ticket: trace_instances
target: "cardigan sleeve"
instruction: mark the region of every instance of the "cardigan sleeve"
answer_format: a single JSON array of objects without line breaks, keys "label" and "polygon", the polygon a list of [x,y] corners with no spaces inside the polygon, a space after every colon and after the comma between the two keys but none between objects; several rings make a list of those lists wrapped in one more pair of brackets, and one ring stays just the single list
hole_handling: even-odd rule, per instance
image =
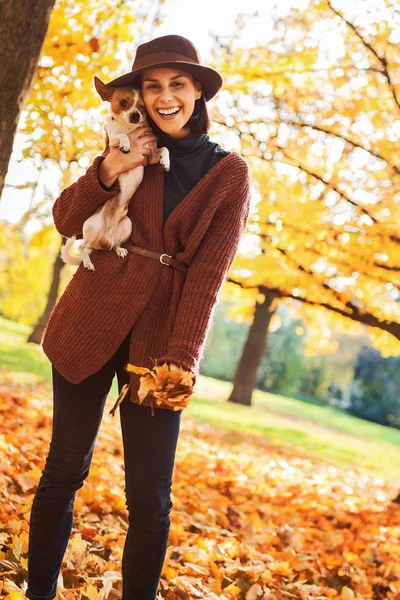
[{"label": "cardigan sleeve", "polygon": [[244,161],[245,172],[231,194],[218,208],[207,231],[202,240],[188,269],[173,328],[165,354],[157,359],[157,363],[172,362],[193,373],[196,379],[203,350],[223,283],[236,254],[241,239],[246,229],[250,208],[250,179],[247,165]]},{"label": "cardigan sleeve", "polygon": [[98,174],[98,169],[105,156],[97,156],[84,174],[75,182],[63,190],[60,195],[53,204],[52,211],[54,223],[56,228],[61,235],[68,237],[75,235],[80,236],[85,220],[92,215],[99,206],[120,192],[118,180],[107,190],[101,184]]}]

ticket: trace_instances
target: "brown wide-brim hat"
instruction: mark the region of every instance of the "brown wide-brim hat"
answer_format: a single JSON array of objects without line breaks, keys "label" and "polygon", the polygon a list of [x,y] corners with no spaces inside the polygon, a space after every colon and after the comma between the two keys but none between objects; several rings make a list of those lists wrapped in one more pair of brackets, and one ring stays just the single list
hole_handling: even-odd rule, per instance
[{"label": "brown wide-brim hat", "polygon": [[214,97],[221,88],[223,84],[222,76],[215,70],[210,67],[201,64],[201,59],[198,51],[192,42],[180,35],[165,35],[139,45],[137,49],[131,72],[121,76],[108,83],[107,86],[111,87],[138,86],[140,82],[139,76],[145,69],[158,66],[169,67],[175,67],[191,74],[200,81],[206,101]]}]

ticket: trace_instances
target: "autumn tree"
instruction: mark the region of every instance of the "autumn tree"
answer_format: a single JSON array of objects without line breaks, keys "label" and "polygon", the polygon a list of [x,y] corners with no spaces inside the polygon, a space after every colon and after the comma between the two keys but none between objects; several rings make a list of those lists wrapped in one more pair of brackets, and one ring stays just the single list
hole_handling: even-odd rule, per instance
[{"label": "autumn tree", "polygon": [[3,0],[0,4],[0,36],[2,47],[2,54],[0,65],[1,110],[2,114],[0,121],[0,197],[3,188],[19,117],[23,107],[34,77],[39,57],[48,26],[51,13],[56,0],[21,0],[17,3]]},{"label": "autumn tree", "polygon": [[[145,0],[130,3],[110,0],[99,3],[94,0],[58,0],[52,16],[35,77],[25,108],[19,131],[24,137],[23,157],[42,172],[58,172],[60,189],[65,188],[83,173],[104,144],[102,124],[106,107],[101,107],[101,101],[93,85],[94,74],[108,81],[129,69],[133,59],[135,44],[159,22],[162,1],[152,2]],[[60,259],[60,243],[51,269],[50,284],[44,308],[28,341],[40,343],[49,316],[59,294],[59,285],[65,286],[71,273],[70,268],[66,267],[66,277],[61,276],[65,266]],[[52,224],[51,208],[54,198],[50,197],[45,203],[40,198],[23,217],[25,224],[35,219],[43,227],[52,227],[54,236],[59,237]]]},{"label": "autumn tree", "polygon": [[252,24],[242,17],[238,33],[230,39],[219,39],[217,65],[225,74],[226,99],[217,118],[222,130],[236,133],[242,152],[251,165],[253,180],[259,195],[258,209],[250,220],[248,232],[254,248],[239,257],[231,271],[230,281],[252,291],[256,303],[248,340],[236,373],[231,401],[250,404],[252,391],[255,386],[260,355],[264,352],[271,315],[280,301],[290,298],[333,312],[345,323],[349,319],[368,326],[368,333],[377,347],[399,352],[400,326],[399,286],[400,250],[397,223],[400,216],[399,130],[395,128],[400,119],[400,59],[398,44],[400,15],[388,4],[376,0],[373,10],[367,13],[359,10],[362,2],[346,7],[346,13],[339,11],[332,2],[313,0],[305,8],[276,13],[268,42],[250,49],[237,47],[241,31]]}]

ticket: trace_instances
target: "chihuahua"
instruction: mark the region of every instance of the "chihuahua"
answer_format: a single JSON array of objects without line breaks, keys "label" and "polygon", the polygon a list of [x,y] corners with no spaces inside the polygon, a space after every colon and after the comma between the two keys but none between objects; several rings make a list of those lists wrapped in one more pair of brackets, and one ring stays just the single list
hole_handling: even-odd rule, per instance
[{"label": "chihuahua", "polygon": [[[69,250],[78,237],[74,236],[67,240],[61,251],[61,257],[65,263],[76,265],[83,264],[86,269],[96,270],[89,256],[93,249],[114,250],[119,257],[123,258],[128,254],[128,250],[120,246],[129,239],[132,231],[132,222],[127,215],[129,202],[142,181],[144,173],[144,166],[141,165],[122,173],[118,177],[121,192],[116,196],[108,200],[95,211],[83,224],[82,233],[83,240],[79,248],[81,257],[72,256]],[[114,147],[118,146],[120,151],[124,153],[129,153],[131,148],[128,134],[139,126],[148,125],[147,115],[140,90],[129,87],[112,88],[106,85],[99,78],[94,77],[95,87],[103,101],[110,101],[110,114],[107,118],[104,127],[106,134],[106,147],[102,156],[107,156],[110,146]],[[167,172],[170,166],[169,153],[167,147],[157,148],[156,142],[152,141],[145,146],[149,149],[148,164],[160,163]]]}]

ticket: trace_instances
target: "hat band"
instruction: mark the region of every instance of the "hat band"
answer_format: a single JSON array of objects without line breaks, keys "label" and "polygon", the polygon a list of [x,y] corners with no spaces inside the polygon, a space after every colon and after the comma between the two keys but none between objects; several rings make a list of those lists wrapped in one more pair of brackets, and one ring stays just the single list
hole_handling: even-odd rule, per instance
[{"label": "hat band", "polygon": [[197,61],[189,57],[177,53],[167,52],[156,53],[148,54],[142,57],[136,59],[132,67],[132,71],[145,67],[155,65],[156,63],[171,62],[178,61],[190,63],[200,65]]}]

